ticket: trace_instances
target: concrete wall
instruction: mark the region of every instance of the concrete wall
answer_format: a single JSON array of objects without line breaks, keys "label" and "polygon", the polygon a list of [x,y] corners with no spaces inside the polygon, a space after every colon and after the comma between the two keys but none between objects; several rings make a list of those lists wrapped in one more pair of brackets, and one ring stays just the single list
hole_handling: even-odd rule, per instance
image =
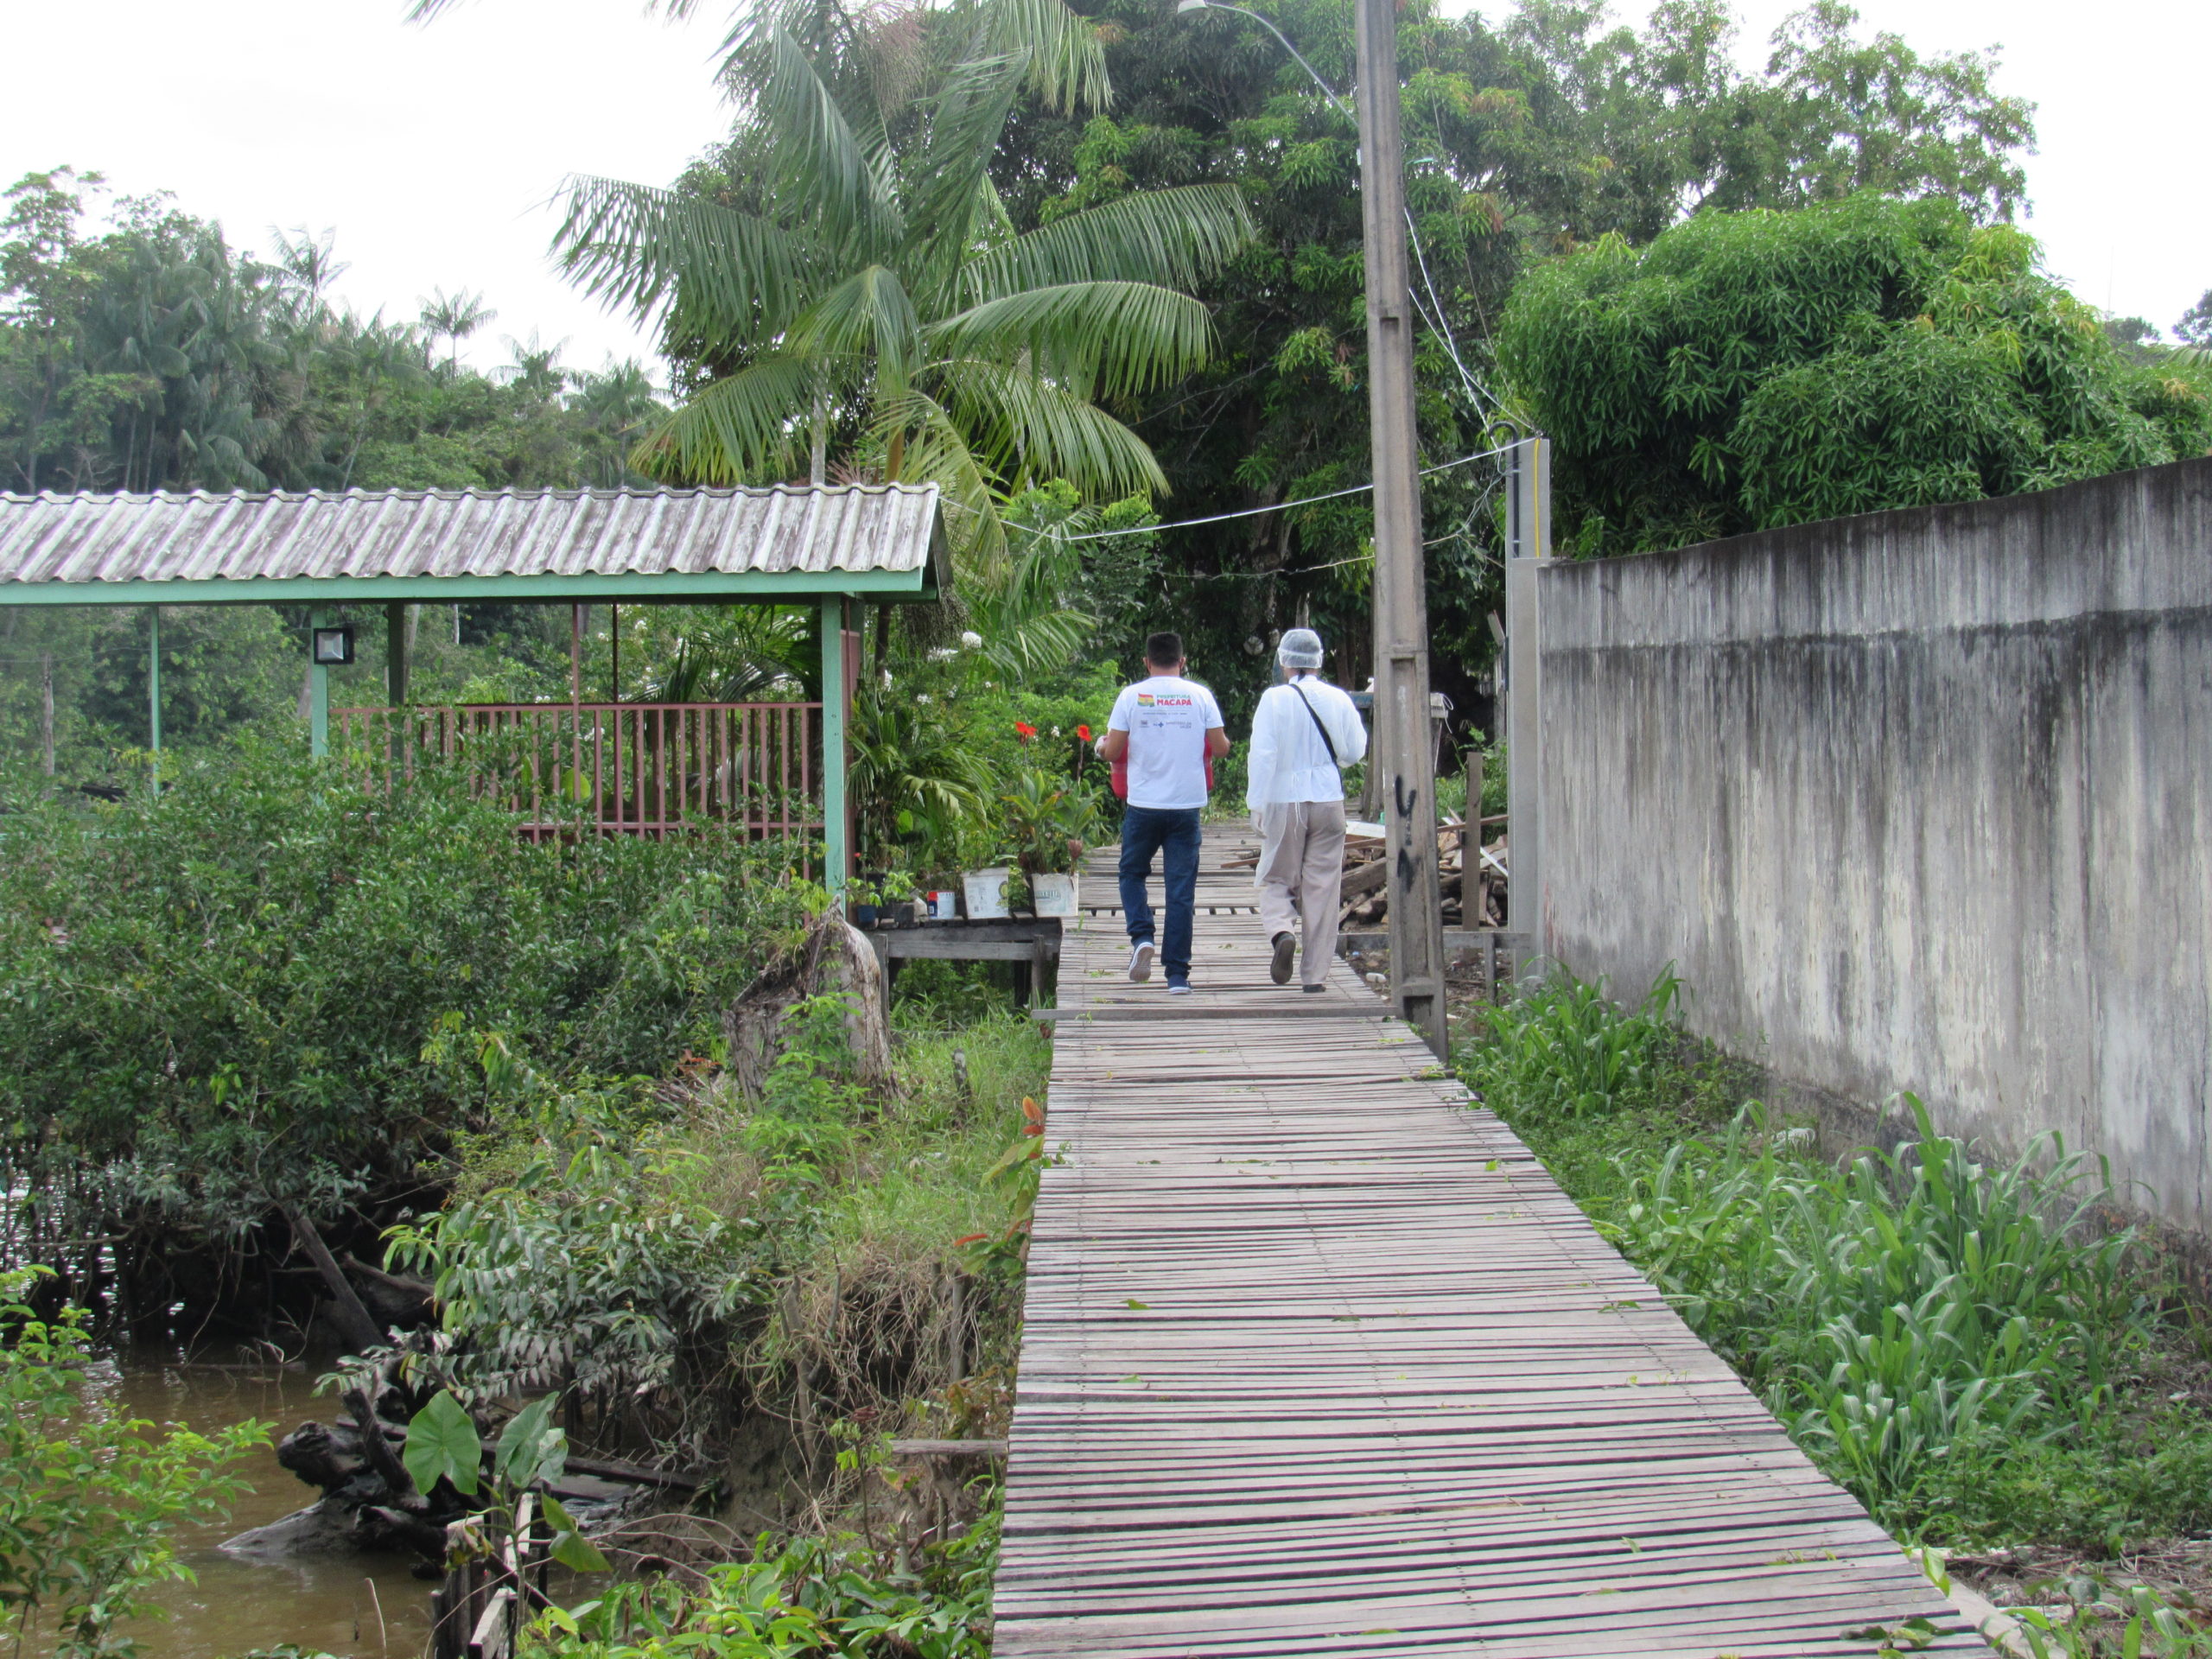
[{"label": "concrete wall", "polygon": [[2017,1148],[2046,1128],[2109,1159],[2142,1210],[2197,1232],[2212,1231],[2212,1128],[2206,1121],[2212,1005],[2212,460],[2196,460],[2006,500],[1870,515],[1630,559],[1547,564],[1541,572],[1544,873],[1540,916],[1516,915],[1562,963],[1630,996],[1671,960],[1691,989],[1694,1028],[1763,1062],[1783,1082],[1865,1103],[1910,1089],[1928,1102],[1940,1127]]}]

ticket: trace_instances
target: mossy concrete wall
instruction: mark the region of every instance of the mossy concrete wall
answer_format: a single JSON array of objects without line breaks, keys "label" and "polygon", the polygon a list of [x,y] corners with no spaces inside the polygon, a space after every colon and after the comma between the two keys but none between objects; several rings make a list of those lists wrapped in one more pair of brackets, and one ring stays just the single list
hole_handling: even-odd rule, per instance
[{"label": "mossy concrete wall", "polygon": [[1942,1128],[2018,1149],[2044,1130],[2107,1158],[2141,1211],[2196,1232],[2212,1231],[2212,460],[2196,460],[2018,498],[1834,520],[1637,558],[1548,564],[1541,572],[1544,892],[1515,918],[1567,967],[1632,995],[1670,961],[1691,989],[1690,1024],[1806,1091],[1876,1106],[1900,1090],[1921,1095]]}]

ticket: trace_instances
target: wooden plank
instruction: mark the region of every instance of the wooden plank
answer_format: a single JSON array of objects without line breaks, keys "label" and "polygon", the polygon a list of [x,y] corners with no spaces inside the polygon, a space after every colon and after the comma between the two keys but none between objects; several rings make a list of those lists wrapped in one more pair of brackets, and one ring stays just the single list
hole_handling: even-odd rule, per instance
[{"label": "wooden plank", "polygon": [[[1056,1160],[1040,1176],[1025,1294],[1025,1334],[1011,1433],[995,1651],[1005,1659],[1085,1656],[1510,1656],[1512,1659],[1866,1655],[1844,1630],[1923,1613],[1942,1626],[1929,1653],[1989,1652],[1850,1497],[1818,1473],[1738,1379],[1596,1233],[1513,1135],[1468,1097],[1342,962],[1332,963],[1324,995],[1287,997],[1269,981],[1247,876],[1219,868],[1249,834],[1208,830],[1190,1000],[1128,981],[1116,906],[1099,903],[1063,933],[1046,1133]],[[1464,948],[1520,951],[1518,936],[1469,929]]]}]

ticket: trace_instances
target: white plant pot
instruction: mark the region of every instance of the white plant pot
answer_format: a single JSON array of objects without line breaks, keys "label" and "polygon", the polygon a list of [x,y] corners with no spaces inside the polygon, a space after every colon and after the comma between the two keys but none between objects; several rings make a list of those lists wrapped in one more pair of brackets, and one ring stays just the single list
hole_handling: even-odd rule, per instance
[{"label": "white plant pot", "polygon": [[967,914],[969,919],[1007,918],[1010,913],[1007,906],[1005,890],[1009,874],[1008,868],[1001,868],[963,874],[963,881]]},{"label": "white plant pot", "polygon": [[1039,874],[1029,878],[1034,912],[1038,917],[1074,918],[1078,912],[1079,893],[1079,877],[1074,874]]}]

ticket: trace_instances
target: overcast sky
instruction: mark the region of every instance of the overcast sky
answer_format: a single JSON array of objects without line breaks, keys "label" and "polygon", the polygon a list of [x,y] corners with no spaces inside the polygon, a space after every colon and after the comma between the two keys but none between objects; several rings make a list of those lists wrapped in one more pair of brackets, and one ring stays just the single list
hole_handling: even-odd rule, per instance
[{"label": "overcast sky", "polygon": [[[467,352],[486,367],[507,360],[503,335],[563,341],[569,365],[596,368],[608,355],[649,355],[652,342],[569,289],[547,270],[548,200],[564,175],[579,171],[664,182],[721,134],[727,118],[710,76],[728,8],[710,0],[685,24],[646,17],[635,0],[464,0],[429,26],[404,22],[405,0],[74,0],[67,6],[0,0],[10,61],[0,110],[0,181],[63,163],[103,171],[120,192],[173,191],[183,209],[221,220],[236,242],[265,248],[270,226],[334,226],[347,271],[337,291],[360,308],[410,319],[434,287],[482,292],[500,315]],[[2090,9],[2050,0],[1859,0],[1868,26],[1897,30],[1923,53],[2003,45],[1999,88],[2037,102],[2040,153],[2027,162],[2033,218],[2050,267],[2089,302],[2167,327],[2212,283],[2212,221],[2200,200],[2207,168],[2202,77],[2212,56],[2212,6],[2201,0],[2111,0]],[[1738,55],[1752,65],[1794,0],[1737,0],[1745,22]]]}]

